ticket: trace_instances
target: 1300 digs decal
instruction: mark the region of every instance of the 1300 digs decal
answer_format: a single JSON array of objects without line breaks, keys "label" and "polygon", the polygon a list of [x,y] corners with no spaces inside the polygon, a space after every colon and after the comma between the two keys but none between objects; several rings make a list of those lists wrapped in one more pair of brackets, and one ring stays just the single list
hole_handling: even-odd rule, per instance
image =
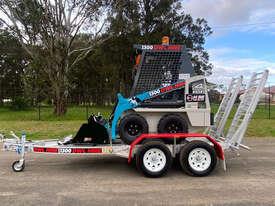
[{"label": "1300 digs decal", "polygon": [[174,90],[181,88],[184,86],[185,86],[185,82],[180,82],[173,85],[171,85],[158,89],[154,90],[149,92],[149,96],[151,97],[156,96],[160,94],[168,92]]},{"label": "1300 digs decal", "polygon": [[186,94],[186,102],[205,102],[205,94]]}]

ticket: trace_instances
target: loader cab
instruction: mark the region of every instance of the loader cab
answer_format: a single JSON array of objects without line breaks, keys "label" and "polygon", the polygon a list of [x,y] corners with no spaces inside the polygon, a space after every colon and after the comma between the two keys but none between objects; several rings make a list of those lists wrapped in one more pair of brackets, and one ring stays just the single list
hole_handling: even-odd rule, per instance
[{"label": "loader cab", "polygon": [[[163,37],[162,44],[156,45],[134,45],[134,49],[136,50],[136,63],[134,67],[134,82],[131,91],[131,96],[134,96],[138,94],[158,88],[167,86],[194,76],[195,74],[189,55],[185,46],[183,45],[179,45],[169,44],[169,37]],[[169,93],[146,101],[142,103],[141,107],[162,108],[176,108],[185,106],[185,89],[180,89],[180,90]]]}]

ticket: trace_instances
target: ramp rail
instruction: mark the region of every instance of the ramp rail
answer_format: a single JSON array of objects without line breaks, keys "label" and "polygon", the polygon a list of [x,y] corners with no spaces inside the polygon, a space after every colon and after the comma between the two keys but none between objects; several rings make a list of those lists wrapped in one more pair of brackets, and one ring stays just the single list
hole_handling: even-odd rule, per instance
[{"label": "ramp rail", "polygon": [[223,134],[224,128],[231,111],[233,106],[240,91],[242,84],[243,78],[242,76],[237,78],[233,78],[230,83],[227,91],[223,98],[218,110],[214,118],[214,125],[209,128],[208,134],[213,137],[217,139],[224,135]]},{"label": "ramp rail", "polygon": [[245,91],[238,108],[235,114],[224,141],[225,145],[225,148],[229,148],[229,147],[238,149],[243,139],[249,123],[255,110],[260,98],[260,96],[263,90],[267,80],[268,76],[268,72],[266,69],[264,72],[258,73],[254,73],[251,78],[249,83]]}]

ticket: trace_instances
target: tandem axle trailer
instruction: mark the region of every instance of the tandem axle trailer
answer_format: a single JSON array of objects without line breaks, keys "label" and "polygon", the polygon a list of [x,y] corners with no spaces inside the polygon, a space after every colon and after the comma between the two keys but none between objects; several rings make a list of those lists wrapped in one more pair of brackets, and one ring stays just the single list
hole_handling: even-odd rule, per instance
[{"label": "tandem axle trailer", "polygon": [[[183,170],[189,174],[197,176],[206,176],[216,167],[217,158],[224,162],[224,169],[226,169],[224,160],[224,150],[219,142],[208,135],[196,133],[178,133],[174,134],[143,134],[136,139],[131,145],[120,144],[96,145],[94,146],[85,144],[64,145],[60,144],[58,140],[30,141],[25,141],[25,134],[20,138],[13,134],[12,135],[19,141],[15,144],[14,139],[6,139],[4,143],[4,150],[15,151],[20,155],[20,159],[16,161],[12,164],[12,169],[16,172],[20,172],[24,170],[25,166],[25,155],[27,152],[51,154],[68,155],[86,154],[89,155],[114,155],[129,159],[128,163],[136,162],[137,168],[145,175],[151,177],[158,177],[164,175],[171,166],[173,160],[176,160],[181,166]],[[175,143],[167,144],[163,143],[168,139]],[[187,161],[186,157],[190,157]],[[192,167],[188,167],[191,163]]]},{"label": "tandem axle trailer", "polygon": [[20,156],[19,160],[15,161],[12,165],[12,169],[16,172],[24,171],[25,166],[25,156],[26,152],[43,153],[69,155],[75,154],[102,155],[117,155],[128,159],[128,163],[135,161],[138,169],[145,175],[151,177],[158,177],[166,174],[173,161],[177,161],[180,165],[183,171],[189,175],[198,176],[205,176],[211,173],[216,167],[217,160],[220,160],[225,171],[226,169],[224,152],[228,150],[237,150],[240,148],[250,149],[242,143],[245,132],[257,105],[268,76],[268,71],[253,74],[231,123],[227,133],[223,131],[234,103],[241,88],[243,77],[233,79],[214,118],[214,124],[207,129],[204,133],[179,133],[147,134],[142,134],[129,145],[119,141],[111,141],[106,144],[64,144],[58,140],[26,141],[26,136],[22,134],[21,139],[13,133],[13,139],[3,139],[4,143],[3,146],[6,151],[16,151]]}]

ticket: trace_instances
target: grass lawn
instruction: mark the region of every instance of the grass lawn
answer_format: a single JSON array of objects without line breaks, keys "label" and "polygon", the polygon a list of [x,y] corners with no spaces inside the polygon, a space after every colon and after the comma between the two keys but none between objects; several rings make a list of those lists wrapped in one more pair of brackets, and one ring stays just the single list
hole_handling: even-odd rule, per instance
[{"label": "grass lawn", "polygon": [[[23,131],[27,133],[27,138],[31,139],[35,139],[56,138],[63,137],[70,134],[75,134],[78,130],[81,124],[87,120],[87,112],[86,107],[79,107],[69,107],[67,112],[65,116],[61,117],[56,117],[53,113],[53,109],[50,107],[43,107],[41,110],[41,121],[38,120],[38,110],[34,109],[25,111],[12,111],[8,108],[4,107],[0,107],[0,133],[7,134],[11,131],[14,131],[19,136]],[[88,111],[88,115],[95,113],[96,115],[99,111],[106,119],[112,111],[112,107],[89,107]]]},{"label": "grass lawn", "polygon": [[[14,131],[16,134],[20,135],[23,131],[27,133],[27,138],[32,139],[59,138],[70,134],[74,134],[79,128],[82,123],[86,121],[87,117],[87,111],[85,107],[78,107],[69,107],[66,115],[62,117],[58,117],[54,116],[52,112],[52,108],[48,107],[43,107],[41,110],[41,121],[38,120],[38,113],[37,109],[34,109],[26,111],[12,111],[5,107],[0,107],[0,133],[9,134],[10,131]],[[250,123],[247,131],[246,136],[257,137],[275,137],[275,106],[271,106],[271,120],[268,119],[268,110],[263,106],[259,106],[256,111],[251,122]],[[112,107],[90,107],[88,110],[88,114],[97,114],[99,111],[106,119],[112,111]],[[213,105],[212,108],[214,113],[218,107],[217,105]],[[233,117],[233,114],[230,114],[231,118]]]}]

